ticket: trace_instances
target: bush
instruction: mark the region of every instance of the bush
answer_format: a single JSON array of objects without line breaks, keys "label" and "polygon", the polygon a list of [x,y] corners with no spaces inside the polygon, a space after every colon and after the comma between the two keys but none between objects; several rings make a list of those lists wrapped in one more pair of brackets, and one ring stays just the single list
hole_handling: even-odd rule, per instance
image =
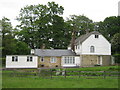
[{"label": "bush", "polygon": [[116,57],[115,58],[115,63],[119,63],[120,65],[120,54],[116,54],[112,56]]}]

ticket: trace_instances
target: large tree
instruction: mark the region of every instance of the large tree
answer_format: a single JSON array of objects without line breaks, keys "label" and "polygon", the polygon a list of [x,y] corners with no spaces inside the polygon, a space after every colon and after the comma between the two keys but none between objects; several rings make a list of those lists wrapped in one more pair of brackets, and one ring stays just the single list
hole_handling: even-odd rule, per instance
[{"label": "large tree", "polygon": [[33,5],[27,6],[22,9],[21,10],[18,19],[20,22],[20,26],[19,24],[18,29],[20,29],[20,33],[19,31],[18,36],[19,40],[26,42],[31,48],[41,48],[44,43],[46,46],[46,48],[66,48],[66,43],[70,41],[68,39],[67,41],[65,37],[69,35],[68,32],[66,35],[66,33],[68,29],[64,29],[67,28],[67,27],[64,21],[63,17],[59,16],[63,14],[64,7],[60,6],[54,2],[48,2],[48,4],[46,5],[37,4],[39,5]]},{"label": "large tree", "polygon": [[[30,49],[28,48],[27,44],[24,44],[24,46],[22,41],[20,46],[18,43],[18,41],[14,36],[14,28],[13,30],[12,25],[9,19],[4,17],[3,17],[1,21],[0,19],[0,24],[1,28],[0,26],[1,30],[1,33],[0,33],[2,37],[2,48],[1,46],[2,50],[2,54],[3,58],[7,55],[9,55],[20,54],[22,51],[23,50],[25,49],[25,51],[21,54],[29,54],[28,50]],[[21,51],[17,49],[21,48],[23,49]]]},{"label": "large tree", "polygon": [[111,53],[120,54],[120,33],[116,33],[116,35],[115,33],[112,39],[111,38],[112,50],[113,52]]},{"label": "large tree", "polygon": [[68,22],[71,26],[72,31],[76,32],[75,33],[75,37],[76,35],[77,37],[90,31],[93,31],[94,27],[94,24],[92,20],[87,17],[83,15],[71,15],[69,16],[71,17],[67,18],[67,24]]},{"label": "large tree", "polygon": [[12,29],[12,26],[10,20],[7,18],[3,17],[1,21],[0,19],[1,29],[2,33],[1,31],[2,37],[2,49],[3,47],[2,52],[3,57],[5,57],[5,55],[9,55],[14,53],[14,46],[15,48],[14,41],[14,37],[12,35],[12,31],[11,33]]},{"label": "large tree", "polygon": [[91,31],[93,31],[94,27],[94,24],[92,20],[91,20],[87,17],[83,15],[77,15],[79,16],[75,15],[70,15],[69,19],[68,17],[66,23],[69,24],[70,27],[68,28],[72,29],[70,31],[72,34],[72,38],[70,43],[71,47],[71,48],[74,52],[75,48],[74,49],[75,45],[74,47],[75,40],[76,38]]},{"label": "large tree", "polygon": [[97,23],[96,26],[98,27],[96,29],[100,32],[110,41],[113,36],[117,33],[120,33],[120,16],[113,16],[105,18],[105,20]]}]

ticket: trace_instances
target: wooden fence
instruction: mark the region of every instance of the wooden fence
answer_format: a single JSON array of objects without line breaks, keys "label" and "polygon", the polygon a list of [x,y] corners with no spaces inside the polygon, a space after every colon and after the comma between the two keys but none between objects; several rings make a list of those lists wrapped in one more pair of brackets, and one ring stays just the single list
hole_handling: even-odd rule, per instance
[{"label": "wooden fence", "polygon": [[26,77],[41,78],[52,78],[50,79],[55,78],[79,78],[94,79],[101,79],[99,78],[104,79],[111,78],[116,79],[120,79],[120,72],[118,71],[74,71],[60,70],[46,69],[39,69],[35,71],[34,70],[32,71],[21,72],[17,71],[16,73],[16,71],[10,72],[9,73],[5,72],[2,73],[4,77],[4,75],[5,75],[13,77]]}]

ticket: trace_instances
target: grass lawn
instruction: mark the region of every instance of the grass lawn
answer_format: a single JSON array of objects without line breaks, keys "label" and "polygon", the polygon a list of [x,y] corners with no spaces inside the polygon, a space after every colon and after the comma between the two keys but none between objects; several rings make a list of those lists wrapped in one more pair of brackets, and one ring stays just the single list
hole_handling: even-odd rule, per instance
[{"label": "grass lawn", "polygon": [[[100,78],[102,79],[93,79],[77,78],[73,78],[73,79],[66,77],[68,78],[61,78],[45,79],[37,77],[36,78],[34,77],[35,78],[29,77],[14,77],[7,75],[3,75],[2,80],[2,87],[5,88],[118,88],[118,79],[112,79],[108,78],[104,79]],[[66,70],[76,70],[91,71],[103,71],[107,70],[107,71],[109,70],[114,71],[118,70],[118,66],[110,66],[106,67],[93,67],[87,68],[89,67],[85,68],[70,68]],[[2,71],[5,73],[9,73],[12,71]]]},{"label": "grass lawn", "polygon": [[11,78],[9,77],[3,77],[3,85],[2,83],[3,88],[118,88],[118,80],[116,79],[78,79],[80,78],[76,79],[77,78],[72,79],[64,78],[60,79],[60,78],[49,79],[33,78],[12,77]]}]

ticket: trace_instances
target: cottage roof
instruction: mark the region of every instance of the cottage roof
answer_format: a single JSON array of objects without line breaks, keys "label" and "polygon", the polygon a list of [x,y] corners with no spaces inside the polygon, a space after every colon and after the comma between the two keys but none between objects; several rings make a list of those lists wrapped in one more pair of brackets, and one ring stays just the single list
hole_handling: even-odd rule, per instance
[{"label": "cottage roof", "polygon": [[81,43],[86,40],[89,36],[93,34],[100,35],[101,35],[98,31],[95,31],[82,35],[75,40],[75,46],[78,42]]},{"label": "cottage roof", "polygon": [[76,54],[70,50],[58,49],[35,49],[35,55],[42,56],[74,56]]}]

